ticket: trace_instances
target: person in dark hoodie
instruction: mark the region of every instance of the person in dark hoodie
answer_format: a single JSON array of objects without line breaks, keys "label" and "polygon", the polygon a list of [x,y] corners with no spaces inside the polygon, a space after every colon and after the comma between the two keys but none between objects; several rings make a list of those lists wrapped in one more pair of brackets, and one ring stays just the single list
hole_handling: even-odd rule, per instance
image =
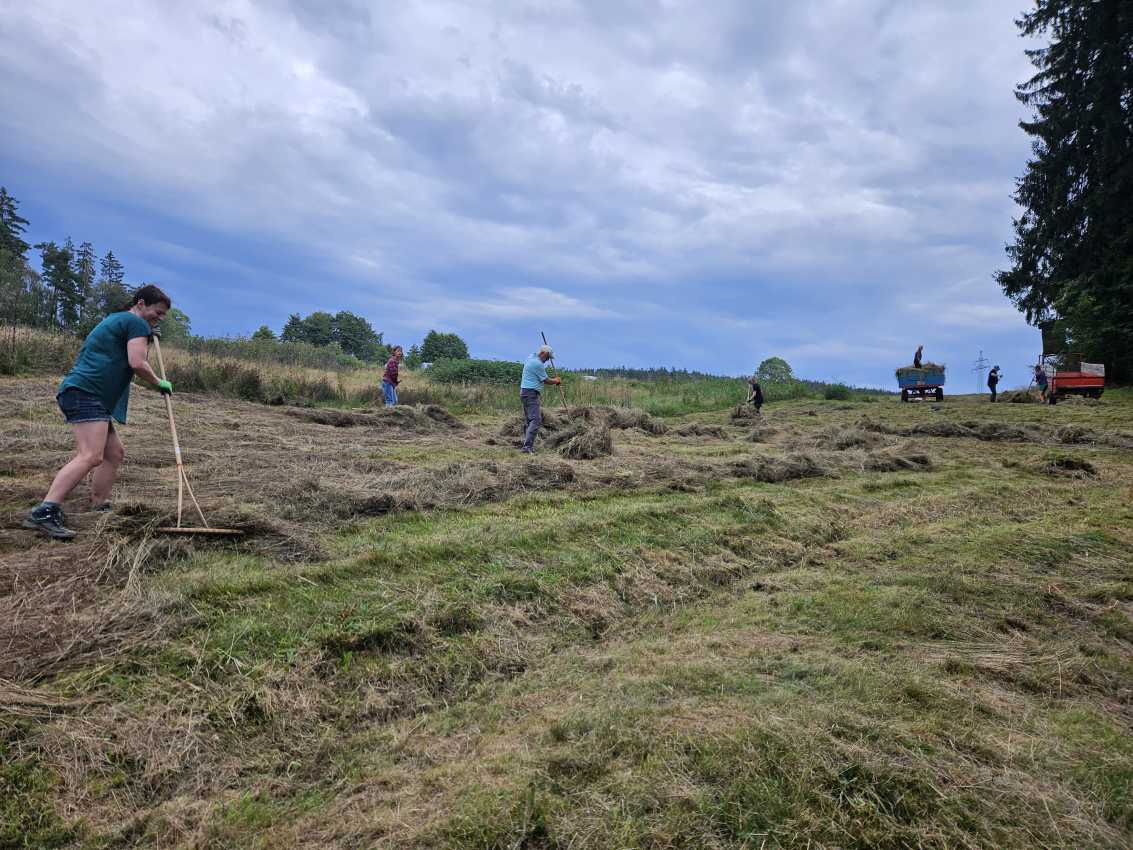
[{"label": "person in dark hoodie", "polygon": [[1000,368],[997,364],[989,373],[987,380],[987,385],[990,391],[990,402],[996,402],[997,396],[997,387],[1000,377]]},{"label": "person in dark hoodie", "polygon": [[757,413],[761,413],[761,408],[763,404],[764,400],[763,392],[759,381],[757,377],[753,376],[749,380],[750,391],[748,400],[754,407]]},{"label": "person in dark hoodie", "polygon": [[76,361],[59,386],[56,399],[66,421],[72,428],[76,443],[76,454],[55,476],[46,495],[22,523],[24,527],[40,530],[53,539],[70,540],[77,534],[66,527],[62,503],[75,487],[91,472],[91,506],[96,510],[110,510],[109,497],[126,450],[112,422],[125,424],[131,383],[136,375],[165,394],[172,393],[172,383],[159,378],[148,363],[148,340],[171,307],[171,299],[155,285],[146,285],[136,291],[127,305],[103,319],[87,336]]}]

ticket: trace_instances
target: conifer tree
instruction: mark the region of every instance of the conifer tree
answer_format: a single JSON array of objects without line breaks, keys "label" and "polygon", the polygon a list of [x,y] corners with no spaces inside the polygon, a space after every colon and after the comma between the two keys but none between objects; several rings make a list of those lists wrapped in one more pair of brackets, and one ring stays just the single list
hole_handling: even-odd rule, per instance
[{"label": "conifer tree", "polygon": [[1039,72],[1016,89],[1017,99],[1035,110],[1032,120],[1021,122],[1020,127],[1033,138],[1031,159],[1014,195],[1024,212],[1015,222],[1015,242],[1006,248],[1012,267],[997,274],[998,284],[1035,326],[1061,319],[1069,335],[1070,345],[1088,358],[1107,363],[1110,377],[1120,381],[1133,379],[1133,192],[1133,8],[1129,0],[1036,0],[1034,8],[1017,22],[1024,37],[1051,35],[1049,46],[1026,52]]}]

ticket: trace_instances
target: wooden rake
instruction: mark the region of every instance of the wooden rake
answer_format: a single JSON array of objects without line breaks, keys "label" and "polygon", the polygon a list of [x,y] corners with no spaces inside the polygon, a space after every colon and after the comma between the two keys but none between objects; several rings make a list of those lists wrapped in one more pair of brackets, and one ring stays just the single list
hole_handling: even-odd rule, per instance
[{"label": "wooden rake", "polygon": [[[161,533],[224,536],[241,536],[244,532],[238,529],[214,528],[209,525],[196,498],[184,468],[177,430],[173,413],[171,395],[163,393],[171,431],[178,476],[177,507],[177,523],[175,527],[160,527],[155,530]],[[202,527],[182,527],[183,497],[186,490],[201,521]],[[161,349],[159,336],[155,331],[153,338],[161,378],[166,381],[166,374]]]}]

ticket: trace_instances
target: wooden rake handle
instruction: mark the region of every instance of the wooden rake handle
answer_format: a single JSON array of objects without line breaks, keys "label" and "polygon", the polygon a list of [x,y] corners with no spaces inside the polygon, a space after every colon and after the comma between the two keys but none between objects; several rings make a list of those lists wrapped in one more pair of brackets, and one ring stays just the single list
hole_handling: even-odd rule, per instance
[{"label": "wooden rake handle", "polygon": [[[177,528],[181,528],[183,508],[183,493],[187,490],[205,529],[210,528],[196,499],[184,469],[181,450],[172,405],[171,394],[163,393],[173,442],[178,478],[177,509]],[[153,339],[161,380],[167,380],[162,354],[159,335],[155,333]]]}]

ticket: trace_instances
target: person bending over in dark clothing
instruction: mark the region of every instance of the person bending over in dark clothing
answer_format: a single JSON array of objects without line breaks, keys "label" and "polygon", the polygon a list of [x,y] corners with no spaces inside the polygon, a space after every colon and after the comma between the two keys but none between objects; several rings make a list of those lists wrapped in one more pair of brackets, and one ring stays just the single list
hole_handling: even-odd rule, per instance
[{"label": "person bending over in dark clothing", "polygon": [[913,360],[913,366],[918,369],[922,367],[922,359],[923,345],[919,345],[916,350]]},{"label": "person bending over in dark clothing", "polygon": [[758,379],[753,377],[749,380],[750,392],[748,400],[754,407],[757,413],[761,413],[761,408],[764,401],[763,392]]}]

